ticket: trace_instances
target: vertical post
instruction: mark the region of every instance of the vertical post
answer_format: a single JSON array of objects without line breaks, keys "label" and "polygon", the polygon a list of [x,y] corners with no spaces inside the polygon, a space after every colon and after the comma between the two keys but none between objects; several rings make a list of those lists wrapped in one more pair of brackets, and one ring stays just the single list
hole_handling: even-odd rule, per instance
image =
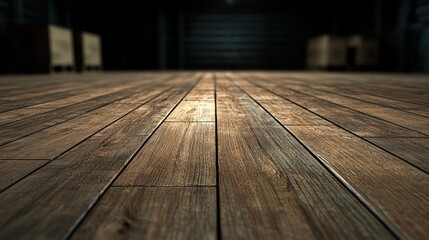
[{"label": "vertical post", "polygon": [[158,12],[158,16],[157,20],[158,26],[157,30],[158,44],[158,68],[161,69],[167,69],[167,25],[165,9],[165,5],[163,1],[162,2],[161,0],[160,5]]}]

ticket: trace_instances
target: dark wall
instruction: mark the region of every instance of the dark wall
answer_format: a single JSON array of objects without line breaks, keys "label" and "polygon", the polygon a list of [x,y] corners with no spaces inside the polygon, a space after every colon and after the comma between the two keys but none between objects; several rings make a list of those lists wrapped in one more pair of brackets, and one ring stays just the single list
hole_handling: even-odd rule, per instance
[{"label": "dark wall", "polygon": [[414,47],[414,52],[417,52],[415,59],[416,59],[414,65],[416,70],[422,70],[429,73],[429,1],[420,1],[421,3],[417,5],[416,10],[416,22],[414,30],[414,38],[410,41],[414,41],[410,45]]},{"label": "dark wall", "polygon": [[322,32],[321,28],[326,27],[326,19],[321,20],[322,26],[315,25],[311,28],[309,18],[301,13],[305,11],[302,6],[288,4],[277,2],[273,4],[251,3],[247,4],[219,5],[205,6],[196,3],[187,5],[185,28],[185,66],[191,68],[219,68],[242,69],[256,69],[260,68],[269,69],[285,68],[290,69],[299,69],[305,66],[305,57],[306,39],[318,32]]},{"label": "dark wall", "polygon": [[175,69],[179,68],[196,69],[299,69],[305,68],[306,45],[307,39],[325,33],[335,33],[342,34],[367,32],[372,35],[373,1],[356,1],[352,4],[344,2],[299,1],[251,0],[181,0],[176,1],[162,1],[141,3],[131,2],[121,5],[110,3],[103,3],[103,11],[97,13],[99,18],[93,18],[94,10],[99,8],[98,4],[87,5],[83,9],[79,1],[75,1],[75,12],[79,12],[79,24],[83,28],[103,34],[105,67],[109,69],[144,69],[148,68]]},{"label": "dark wall", "polygon": [[[428,68],[428,15],[428,0],[355,0],[345,1],[333,0],[325,1],[307,0],[295,1],[273,0],[191,0],[125,1],[47,0],[0,0],[0,51],[6,52],[4,41],[4,26],[12,24],[34,24],[53,23],[75,29],[94,32],[102,35],[104,65],[105,69],[117,70],[126,69],[305,69],[306,43],[309,38],[325,33],[345,35],[358,33],[378,37],[381,42],[381,60],[380,70],[419,71]],[[0,65],[7,60],[4,54],[0,54]]]},{"label": "dark wall", "polygon": [[72,19],[70,7],[70,0],[0,0],[0,73],[8,72],[8,60],[9,56],[7,45],[8,47],[6,34],[8,26],[21,25],[35,25],[51,23],[72,28]]}]

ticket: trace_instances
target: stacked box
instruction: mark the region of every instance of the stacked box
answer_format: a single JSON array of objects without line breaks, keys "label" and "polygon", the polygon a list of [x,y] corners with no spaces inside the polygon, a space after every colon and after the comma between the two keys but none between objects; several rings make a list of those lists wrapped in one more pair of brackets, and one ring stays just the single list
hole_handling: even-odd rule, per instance
[{"label": "stacked box", "polygon": [[341,36],[323,35],[312,39],[308,42],[307,61],[307,66],[311,69],[322,69],[344,67],[346,66],[347,58],[347,38]]},{"label": "stacked box", "polygon": [[52,72],[58,70],[72,70],[75,68],[74,57],[73,36],[71,30],[66,28],[53,25],[47,25],[43,26],[18,26],[9,28],[9,45],[10,57],[9,68],[15,72]]},{"label": "stacked box", "polygon": [[379,51],[379,45],[378,40],[368,37],[360,35],[354,35],[349,38],[348,45],[348,65],[354,67],[352,66],[361,67],[369,67],[378,65]]},{"label": "stacked box", "polygon": [[100,36],[92,33],[86,32],[76,33],[74,38],[75,42],[75,50],[77,70],[81,71],[95,69],[102,70],[102,57],[101,44],[101,40]]}]

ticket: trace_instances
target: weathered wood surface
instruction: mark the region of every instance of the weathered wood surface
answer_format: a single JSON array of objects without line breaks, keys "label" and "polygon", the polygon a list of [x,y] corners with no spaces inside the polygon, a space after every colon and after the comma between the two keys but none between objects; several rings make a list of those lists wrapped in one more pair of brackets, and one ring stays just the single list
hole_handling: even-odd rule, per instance
[{"label": "weathered wood surface", "polygon": [[180,239],[184,240],[193,239],[198,240],[205,239],[212,240],[216,239],[216,189],[212,187],[189,188],[177,187],[152,187],[148,188],[140,187],[112,187],[83,222],[71,239]]},{"label": "weathered wood surface", "polygon": [[[0,197],[0,212],[2,229],[0,233],[0,238],[20,238],[26,236],[37,236],[47,238],[61,238],[68,235],[76,226],[81,219],[81,215],[86,213],[89,209],[123,169],[126,164],[133,156],[158,126],[180,101],[196,80],[187,80],[187,87],[173,90],[154,99],[129,113],[103,130],[96,133],[81,143],[60,156],[2,193]],[[59,141],[55,147],[61,146]],[[38,145],[30,144],[30,148]]]},{"label": "weathered wood surface", "polygon": [[[222,237],[229,239],[288,239],[292,238],[301,239],[340,238],[351,239],[374,238],[384,238],[388,239],[393,237],[375,217],[343,186],[290,134],[265,111],[238,89],[224,88],[220,82],[217,91],[221,97],[217,98],[219,167],[220,169],[219,182]],[[326,221],[321,219],[331,219]]]},{"label": "weathered wood surface", "polygon": [[165,122],[151,138],[114,184],[121,186],[215,186],[216,182],[216,160],[215,123],[181,122]]},{"label": "weathered wood surface", "polygon": [[371,142],[397,156],[416,166],[429,173],[429,138],[367,138],[367,140]]},{"label": "weathered wood surface", "polygon": [[0,76],[0,239],[231,239],[426,239],[429,226],[428,136],[429,132],[429,77],[425,75],[360,73],[246,72],[188,72],[111,73],[74,75]]},{"label": "weathered wood surface", "polygon": [[0,160],[0,192],[12,185],[33,171],[42,166],[49,161],[45,160]]}]

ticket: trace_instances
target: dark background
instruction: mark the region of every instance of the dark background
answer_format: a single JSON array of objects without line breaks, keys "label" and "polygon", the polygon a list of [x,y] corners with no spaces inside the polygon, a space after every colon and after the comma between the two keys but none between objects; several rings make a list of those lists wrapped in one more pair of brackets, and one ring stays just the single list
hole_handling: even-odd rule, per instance
[{"label": "dark background", "polygon": [[304,0],[298,1],[276,0],[226,0],[126,1],[42,0],[0,0],[0,72],[7,72],[7,49],[5,37],[5,30],[8,25],[41,24],[52,23],[70,28],[98,33],[102,36],[104,68],[108,70],[171,69],[305,69],[306,44],[308,39],[324,33],[345,35],[358,33],[376,37],[381,41],[381,64],[377,70],[390,71],[429,71],[429,0],[358,0],[328,1]]}]

